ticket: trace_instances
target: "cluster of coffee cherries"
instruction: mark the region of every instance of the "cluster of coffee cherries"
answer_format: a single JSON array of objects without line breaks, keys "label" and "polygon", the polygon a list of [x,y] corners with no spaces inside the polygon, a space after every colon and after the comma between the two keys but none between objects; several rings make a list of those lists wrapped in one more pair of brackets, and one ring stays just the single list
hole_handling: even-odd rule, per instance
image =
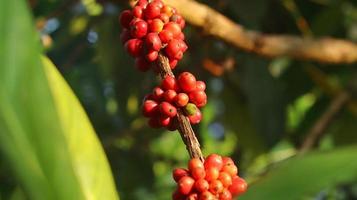
[{"label": "cluster of coffee cherries", "polygon": [[244,193],[247,189],[247,184],[244,179],[243,179],[238,176],[238,169],[231,158],[227,157],[222,157],[216,154],[211,154],[206,158],[204,162],[197,158],[191,159],[188,164],[188,170],[183,168],[178,168],[173,171],[173,177],[177,184],[177,188],[172,197],[173,200],[230,200],[234,197]]},{"label": "cluster of coffee cherries", "polygon": [[146,96],[144,100],[142,109],[143,115],[149,118],[148,122],[151,127],[156,128],[165,127],[169,130],[173,131],[177,129],[176,114],[177,116],[178,109],[182,109],[185,116],[187,116],[191,124],[196,124],[200,122],[202,118],[202,115],[199,108],[203,107],[207,102],[207,96],[205,92],[206,84],[202,81],[197,81],[194,75],[188,72],[184,72],[179,75],[177,79],[172,76],[168,75],[162,80],[161,85],[154,88],[152,93]]},{"label": "cluster of coffee cherries", "polygon": [[150,1],[144,0],[139,0],[131,10],[124,10],[121,14],[119,20],[123,28],[121,35],[121,39],[128,53],[135,58],[135,65],[138,70],[142,71],[146,71],[150,69],[153,62],[157,60],[159,52],[162,51],[169,58],[169,62],[171,69],[174,69],[188,47],[184,41],[185,37],[182,30],[185,26],[185,21],[181,15],[179,15],[176,9],[164,4],[161,0],[154,0]]}]

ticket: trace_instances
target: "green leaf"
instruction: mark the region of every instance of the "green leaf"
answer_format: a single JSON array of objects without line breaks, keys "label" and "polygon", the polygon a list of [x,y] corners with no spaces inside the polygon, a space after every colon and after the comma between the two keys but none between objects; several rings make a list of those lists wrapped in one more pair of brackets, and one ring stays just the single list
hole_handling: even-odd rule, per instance
[{"label": "green leaf", "polygon": [[290,200],[301,199],[310,195],[315,195],[323,189],[327,187],[337,185],[335,184],[353,181],[357,179],[357,162],[354,162],[357,154],[357,146],[353,146],[329,151],[315,152],[302,156],[298,156],[281,163],[249,187],[247,193],[240,198],[242,200],[247,199],[251,200],[258,199],[256,200],[265,199],[284,200],[288,199]]},{"label": "green leaf", "polygon": [[31,199],[118,199],[110,169],[102,147],[83,109],[71,90],[52,63],[46,58],[41,59],[41,51],[30,15],[25,1],[14,0],[12,1],[0,1],[0,119],[0,149],[27,196]]}]

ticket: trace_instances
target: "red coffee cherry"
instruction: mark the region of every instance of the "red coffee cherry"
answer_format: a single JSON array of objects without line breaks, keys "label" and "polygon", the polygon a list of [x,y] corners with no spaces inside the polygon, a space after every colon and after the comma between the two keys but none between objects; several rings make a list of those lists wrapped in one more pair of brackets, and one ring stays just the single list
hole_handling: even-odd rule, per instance
[{"label": "red coffee cherry", "polygon": [[163,127],[165,127],[169,125],[171,121],[171,118],[166,116],[160,116],[159,119],[159,124]]},{"label": "red coffee cherry", "polygon": [[119,21],[122,26],[123,27],[129,29],[129,25],[131,21],[133,18],[133,16],[130,10],[125,10],[121,12],[119,19]]},{"label": "red coffee cherry", "polygon": [[177,94],[177,95],[175,99],[175,104],[179,107],[185,107],[189,101],[189,98],[187,94],[185,93],[181,93]]},{"label": "red coffee cherry", "polygon": [[163,98],[164,90],[163,90],[159,87],[155,87],[153,90],[153,96],[154,100],[159,101],[161,101]]},{"label": "red coffee cherry", "polygon": [[142,51],[143,47],[143,43],[142,40],[138,39],[131,39],[129,40],[125,43],[125,47],[127,51],[131,56],[136,57],[140,55]]},{"label": "red coffee cherry", "polygon": [[228,189],[224,188],[222,192],[222,193],[219,194],[219,200],[232,200],[232,195]]},{"label": "red coffee cherry", "polygon": [[164,30],[168,30],[168,31],[172,32],[174,38],[177,38],[181,32],[181,28],[180,25],[174,22],[170,22],[164,25]]},{"label": "red coffee cherry", "polygon": [[224,165],[222,169],[222,171],[226,172],[232,176],[232,177],[236,176],[238,172],[238,168],[233,164],[234,165]]},{"label": "red coffee cherry", "polygon": [[226,172],[220,172],[218,179],[219,180],[221,181],[224,187],[228,188],[232,183],[232,179],[231,175]]},{"label": "red coffee cherry", "polygon": [[216,168],[220,171],[222,169],[223,165],[223,161],[221,156],[216,154],[212,154],[210,155],[205,159],[205,163],[204,164],[206,169],[211,168]]},{"label": "red coffee cherry", "polygon": [[146,7],[148,3],[148,1],[146,0],[138,0],[137,4],[135,5],[142,7],[142,8],[146,8]]},{"label": "red coffee cherry", "polygon": [[182,53],[180,44],[179,40],[174,39],[172,40],[168,43],[168,44],[165,49],[165,53],[167,54],[169,58],[180,59],[182,58]]},{"label": "red coffee cherry", "polygon": [[167,14],[163,13],[162,12],[159,16],[159,19],[165,24],[169,22],[169,16]]},{"label": "red coffee cherry", "polygon": [[172,199],[175,200],[186,200],[186,199],[185,195],[182,194],[177,190],[176,189],[172,195]]},{"label": "red coffee cherry", "polygon": [[173,174],[172,174],[175,181],[178,182],[181,178],[185,176],[189,176],[189,172],[185,169],[181,168],[176,168],[173,172]]},{"label": "red coffee cherry", "polygon": [[198,200],[198,194],[196,193],[192,193],[185,199],[188,200]]},{"label": "red coffee cherry", "polygon": [[190,169],[192,177],[197,180],[199,179],[203,179],[205,177],[206,173],[204,168],[202,167],[197,167],[195,168],[191,170]]},{"label": "red coffee cherry", "polygon": [[210,182],[217,179],[219,176],[219,170],[218,168],[214,168],[210,167],[212,168],[205,168],[206,170],[206,174],[205,179]]},{"label": "red coffee cherry", "polygon": [[148,33],[146,37],[145,42],[147,46],[147,48],[157,51],[159,51],[161,48],[162,44],[160,39],[157,33]]},{"label": "red coffee cherry", "polygon": [[172,32],[167,30],[162,30],[159,34],[159,36],[161,40],[163,43],[167,43],[173,39],[174,37]]},{"label": "red coffee cherry", "polygon": [[202,195],[199,196],[199,200],[216,200],[216,198],[211,192],[207,191],[204,192],[200,194]]},{"label": "red coffee cherry", "polygon": [[162,9],[161,7],[161,13],[165,14],[169,17],[171,17],[173,13],[172,12],[172,7],[167,5],[164,5]]},{"label": "red coffee cherry", "polygon": [[161,19],[155,18],[157,19],[153,19],[149,24],[149,28],[150,32],[154,32],[158,33],[162,31],[163,29],[164,23]]},{"label": "red coffee cherry", "polygon": [[187,195],[191,192],[193,187],[195,183],[194,179],[188,176],[185,176],[181,178],[178,183],[178,189],[181,194]]},{"label": "red coffee cherry", "polygon": [[193,103],[198,107],[202,107],[206,105],[207,101],[207,97],[205,92],[203,91],[197,90],[195,91],[194,91],[189,94],[189,98],[192,103]]},{"label": "red coffee cherry", "polygon": [[142,112],[144,116],[149,117],[153,117],[158,110],[158,105],[156,101],[151,100],[147,100],[145,101],[144,102],[142,108]]},{"label": "red coffee cherry", "polygon": [[222,185],[221,181],[217,180],[213,180],[213,182],[212,180],[209,187],[209,191],[213,194],[218,194],[222,192],[224,188],[223,183]]},{"label": "red coffee cherry", "polygon": [[196,78],[191,73],[187,72],[184,72],[180,74],[178,78],[178,83],[182,90],[187,93],[194,92],[192,91],[196,90]]},{"label": "red coffee cherry", "polygon": [[173,90],[169,89],[171,90],[166,90],[164,93],[164,97],[165,101],[169,102],[171,102],[169,103],[174,102],[175,98],[176,98],[177,94],[175,90]]},{"label": "red coffee cherry", "polygon": [[140,38],[144,37],[147,33],[148,29],[148,23],[143,20],[137,20],[130,26],[131,36],[135,38]]},{"label": "red coffee cherry", "polygon": [[152,19],[160,15],[160,5],[158,3],[154,2],[147,4],[145,11],[144,9],[144,14],[147,20],[148,19]]},{"label": "red coffee cherry", "polygon": [[231,191],[232,196],[236,196],[241,194],[245,192],[247,189],[247,184],[244,179],[241,178],[237,176],[235,176],[232,181],[232,185],[229,188],[230,193]]},{"label": "red coffee cherry", "polygon": [[204,179],[199,179],[198,181],[197,179],[194,186],[197,191],[201,193],[208,190],[209,189],[209,185],[208,181],[207,181]]},{"label": "red coffee cherry", "polygon": [[205,91],[206,88],[206,84],[202,81],[196,81],[196,90],[203,91]]},{"label": "red coffee cherry", "polygon": [[175,69],[178,63],[178,60],[176,59],[169,59],[169,63],[170,67],[172,70]]},{"label": "red coffee cherry", "polygon": [[161,85],[161,87],[166,90],[173,90],[178,91],[179,89],[178,83],[177,82],[175,78],[169,75],[168,75],[162,80]]},{"label": "red coffee cherry", "polygon": [[172,117],[176,116],[177,112],[177,110],[173,105],[169,103],[164,101],[165,102],[161,102],[159,106],[160,113],[165,116]]},{"label": "red coffee cherry", "polygon": [[196,112],[196,113],[192,115],[188,116],[189,120],[191,124],[198,124],[202,119],[202,114],[198,108]]},{"label": "red coffee cherry", "polygon": [[132,10],[133,17],[134,16],[137,18],[142,18],[143,14],[143,10],[141,6],[135,6]]},{"label": "red coffee cherry", "polygon": [[235,165],[233,160],[229,157],[222,157],[223,164],[224,166],[229,165]]},{"label": "red coffee cherry", "polygon": [[154,62],[158,57],[158,51],[152,50],[148,50],[150,51],[146,54],[145,58],[146,56],[147,61],[152,62]]},{"label": "red coffee cherry", "polygon": [[204,168],[204,165],[200,159],[196,158],[192,158],[189,162],[188,165],[188,169],[191,171],[196,168]]}]

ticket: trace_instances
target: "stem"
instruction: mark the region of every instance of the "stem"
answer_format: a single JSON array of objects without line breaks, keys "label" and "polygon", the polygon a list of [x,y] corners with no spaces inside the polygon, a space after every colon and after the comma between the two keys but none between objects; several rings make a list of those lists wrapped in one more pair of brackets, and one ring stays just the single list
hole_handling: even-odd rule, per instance
[{"label": "stem", "polygon": [[[178,123],[178,130],[184,143],[185,143],[187,151],[188,151],[191,158],[199,158],[202,162],[204,159],[201,151],[199,142],[196,136],[188,119],[183,113],[182,109],[178,109],[177,119]],[[157,69],[161,78],[162,79],[163,79],[168,75],[175,77],[170,67],[168,58],[165,56],[161,54],[159,54],[157,64]]]}]

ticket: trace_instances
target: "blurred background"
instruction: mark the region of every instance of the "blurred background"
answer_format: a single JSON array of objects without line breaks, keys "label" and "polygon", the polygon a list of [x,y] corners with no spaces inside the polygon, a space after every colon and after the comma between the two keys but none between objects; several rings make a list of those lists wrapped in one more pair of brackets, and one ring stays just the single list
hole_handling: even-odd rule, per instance
[{"label": "blurred background", "polygon": [[[357,199],[357,101],[353,94],[357,91],[357,72],[356,63],[347,65],[341,64],[330,65],[313,62],[297,61],[287,57],[268,59],[244,52],[206,34],[201,30],[188,24],[184,31],[189,48],[175,73],[188,70],[207,83],[208,104],[203,110],[203,122],[193,127],[201,143],[204,154],[216,153],[232,157],[239,166],[239,174],[250,183],[249,192],[240,199]],[[119,13],[130,6],[125,0],[28,0],[29,6],[46,55],[52,60],[78,97],[97,133],[108,157],[120,198],[124,200],[165,200],[170,198],[175,185],[171,177],[171,170],[176,167],[185,167],[189,157],[178,133],[152,129],[148,127],[140,109],[142,98],[159,82],[153,73],[141,73],[134,69],[134,60],[124,51],[119,39],[121,29],[118,20]],[[303,1],[287,0],[202,0],[201,2],[213,8],[246,28],[272,34],[290,34],[305,37],[331,36],[357,42],[357,0],[307,0]],[[9,166],[0,159],[0,199],[9,199],[17,185]],[[312,128],[328,114],[333,114],[324,125],[319,139],[307,153],[298,155]]]}]

